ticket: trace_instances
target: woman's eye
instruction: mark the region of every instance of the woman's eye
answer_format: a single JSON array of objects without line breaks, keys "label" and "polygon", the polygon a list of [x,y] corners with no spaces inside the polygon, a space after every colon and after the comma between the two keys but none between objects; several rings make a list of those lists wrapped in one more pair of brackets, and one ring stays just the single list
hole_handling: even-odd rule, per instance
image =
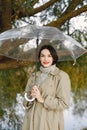
[{"label": "woman's eye", "polygon": [[53,57],[50,55],[48,55],[48,57]]},{"label": "woman's eye", "polygon": [[44,57],[44,55],[39,56],[42,57]]},{"label": "woman's eye", "polygon": [[48,58],[53,56],[50,55],[46,55],[48,56],[41,54],[40,57],[48,57]]}]

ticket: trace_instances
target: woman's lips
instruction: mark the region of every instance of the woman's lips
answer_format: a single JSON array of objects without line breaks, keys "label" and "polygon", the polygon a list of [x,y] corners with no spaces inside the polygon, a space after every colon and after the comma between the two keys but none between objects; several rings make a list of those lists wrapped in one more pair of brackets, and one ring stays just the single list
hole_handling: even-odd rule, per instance
[{"label": "woman's lips", "polygon": [[49,62],[42,62],[45,64],[49,64]]}]

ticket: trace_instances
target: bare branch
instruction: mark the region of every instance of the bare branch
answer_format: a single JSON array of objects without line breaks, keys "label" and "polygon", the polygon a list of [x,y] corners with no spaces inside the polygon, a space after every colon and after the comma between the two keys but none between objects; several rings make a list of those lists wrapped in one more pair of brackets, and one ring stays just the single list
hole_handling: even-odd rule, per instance
[{"label": "bare branch", "polygon": [[29,17],[30,16],[34,16],[33,15],[44,10],[52,5],[59,0],[50,0],[50,1],[37,8],[34,8],[27,10],[24,8],[23,8],[16,10],[15,14],[12,15],[12,19],[16,19],[15,18],[17,15],[18,17],[19,18],[28,16],[26,15],[27,13]]},{"label": "bare branch", "polygon": [[[50,1],[37,8],[34,9],[29,12],[29,16],[31,16],[46,9],[52,5],[59,0],[50,0]],[[33,14],[32,15],[32,13],[33,13]]]},{"label": "bare branch", "polygon": [[38,0],[34,0],[33,5],[33,6],[38,2],[40,1]]},{"label": "bare branch", "polygon": [[70,12],[75,10],[75,9],[77,6],[78,5],[84,0],[72,0],[65,12],[64,11],[63,15],[69,12],[70,10]]},{"label": "bare branch", "polygon": [[52,26],[60,28],[67,20],[71,20],[70,19],[79,15],[82,13],[86,12],[87,10],[87,5],[83,6],[82,8],[80,8],[77,10],[70,12],[69,12],[64,15],[60,17],[62,18],[57,19],[57,20],[52,22],[46,25],[48,26]]}]

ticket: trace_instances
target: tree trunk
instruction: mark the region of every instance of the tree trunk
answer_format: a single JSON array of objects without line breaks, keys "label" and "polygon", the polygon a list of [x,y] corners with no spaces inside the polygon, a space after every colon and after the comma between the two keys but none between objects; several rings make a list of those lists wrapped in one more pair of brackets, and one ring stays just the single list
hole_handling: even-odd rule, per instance
[{"label": "tree trunk", "polygon": [[11,28],[11,0],[0,0],[0,32],[6,31],[7,30]]}]

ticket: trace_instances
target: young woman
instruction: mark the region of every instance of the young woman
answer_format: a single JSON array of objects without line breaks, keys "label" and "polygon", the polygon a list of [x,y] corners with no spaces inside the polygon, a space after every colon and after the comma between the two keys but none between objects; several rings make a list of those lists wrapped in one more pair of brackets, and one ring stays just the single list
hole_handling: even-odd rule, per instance
[{"label": "young woman", "polygon": [[39,56],[38,56],[41,66],[40,65],[40,70],[37,72],[36,77],[37,80],[35,86],[34,83],[34,74],[32,74],[28,81],[25,91],[29,95],[34,99],[36,99],[31,102],[30,102],[24,99],[24,105],[26,109],[26,113],[24,119],[23,125],[23,129],[21,130],[64,130],[64,123],[63,114],[63,110],[68,108],[70,104],[70,93],[71,85],[70,80],[68,74],[56,67],[57,61],[58,63],[58,58],[57,54],[55,50],[52,46],[48,45],[43,45],[39,52]]}]

